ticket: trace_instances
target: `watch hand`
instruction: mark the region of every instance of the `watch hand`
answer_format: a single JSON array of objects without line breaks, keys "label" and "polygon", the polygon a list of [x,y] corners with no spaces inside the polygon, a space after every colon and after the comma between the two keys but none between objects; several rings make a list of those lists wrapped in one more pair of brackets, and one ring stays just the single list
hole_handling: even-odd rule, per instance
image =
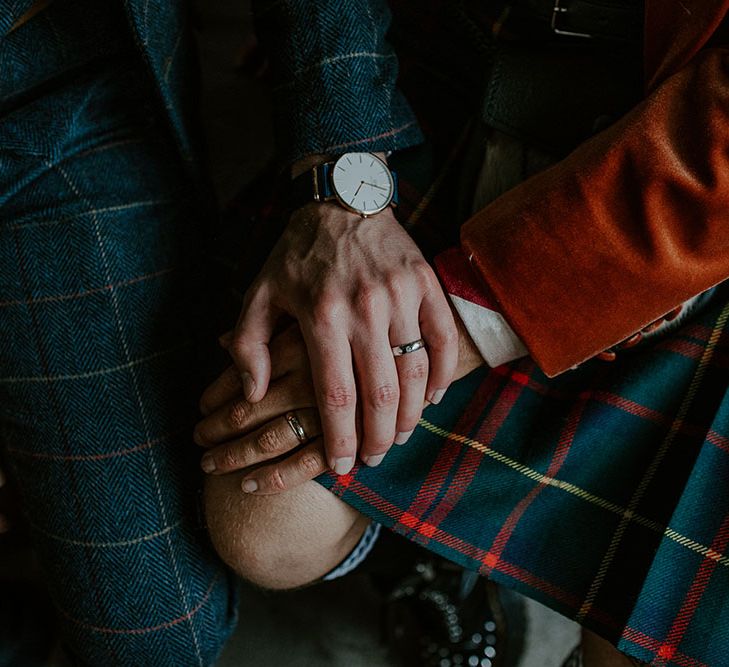
[{"label": "watch hand", "polygon": [[364,184],[369,185],[369,186],[384,190],[388,190],[388,188],[374,184],[375,183],[364,182]]},{"label": "watch hand", "polygon": [[361,181],[360,185],[358,187],[353,196],[353,199],[356,198],[356,197],[359,192],[361,188],[365,183],[364,181]]}]

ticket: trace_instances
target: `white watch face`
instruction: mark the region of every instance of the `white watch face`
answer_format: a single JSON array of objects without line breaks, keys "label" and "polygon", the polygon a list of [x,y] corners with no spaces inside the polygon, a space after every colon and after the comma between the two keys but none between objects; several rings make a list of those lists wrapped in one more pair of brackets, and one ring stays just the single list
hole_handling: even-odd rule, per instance
[{"label": "white watch face", "polygon": [[383,161],[370,153],[348,153],[341,156],[333,166],[331,176],[336,195],[345,206],[363,215],[372,215],[385,209],[391,202],[394,191],[394,184],[392,175]]}]

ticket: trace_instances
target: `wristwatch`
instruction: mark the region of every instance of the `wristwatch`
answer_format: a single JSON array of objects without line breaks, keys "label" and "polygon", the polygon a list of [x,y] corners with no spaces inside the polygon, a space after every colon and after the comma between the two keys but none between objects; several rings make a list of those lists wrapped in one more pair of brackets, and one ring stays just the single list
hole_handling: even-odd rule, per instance
[{"label": "wristwatch", "polygon": [[298,208],[309,202],[335,202],[350,211],[365,217],[375,215],[388,207],[397,205],[397,177],[379,157],[373,154],[357,152],[343,154],[335,160],[314,167],[292,181],[290,195],[290,204],[293,209]]}]

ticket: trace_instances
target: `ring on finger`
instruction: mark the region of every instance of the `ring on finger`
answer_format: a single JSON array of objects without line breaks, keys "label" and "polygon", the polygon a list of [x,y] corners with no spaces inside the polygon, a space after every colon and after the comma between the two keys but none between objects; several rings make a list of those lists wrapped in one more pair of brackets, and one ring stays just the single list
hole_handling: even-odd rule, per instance
[{"label": "ring on finger", "polygon": [[411,342],[394,346],[391,348],[394,356],[396,357],[411,353],[426,348],[425,341],[421,338],[420,338]]},{"label": "ring on finger", "polygon": [[308,441],[308,437],[303,426],[294,411],[290,411],[285,414],[286,420],[293,432],[301,444],[302,444]]}]

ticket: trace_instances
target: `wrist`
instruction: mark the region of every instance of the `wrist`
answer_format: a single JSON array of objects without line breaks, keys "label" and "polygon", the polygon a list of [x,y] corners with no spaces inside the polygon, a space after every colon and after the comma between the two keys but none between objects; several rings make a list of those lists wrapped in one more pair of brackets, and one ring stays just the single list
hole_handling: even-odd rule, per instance
[{"label": "wrist", "polygon": [[334,159],[332,155],[323,154],[306,155],[293,163],[291,167],[291,177],[292,179],[315,167],[325,163]]}]

